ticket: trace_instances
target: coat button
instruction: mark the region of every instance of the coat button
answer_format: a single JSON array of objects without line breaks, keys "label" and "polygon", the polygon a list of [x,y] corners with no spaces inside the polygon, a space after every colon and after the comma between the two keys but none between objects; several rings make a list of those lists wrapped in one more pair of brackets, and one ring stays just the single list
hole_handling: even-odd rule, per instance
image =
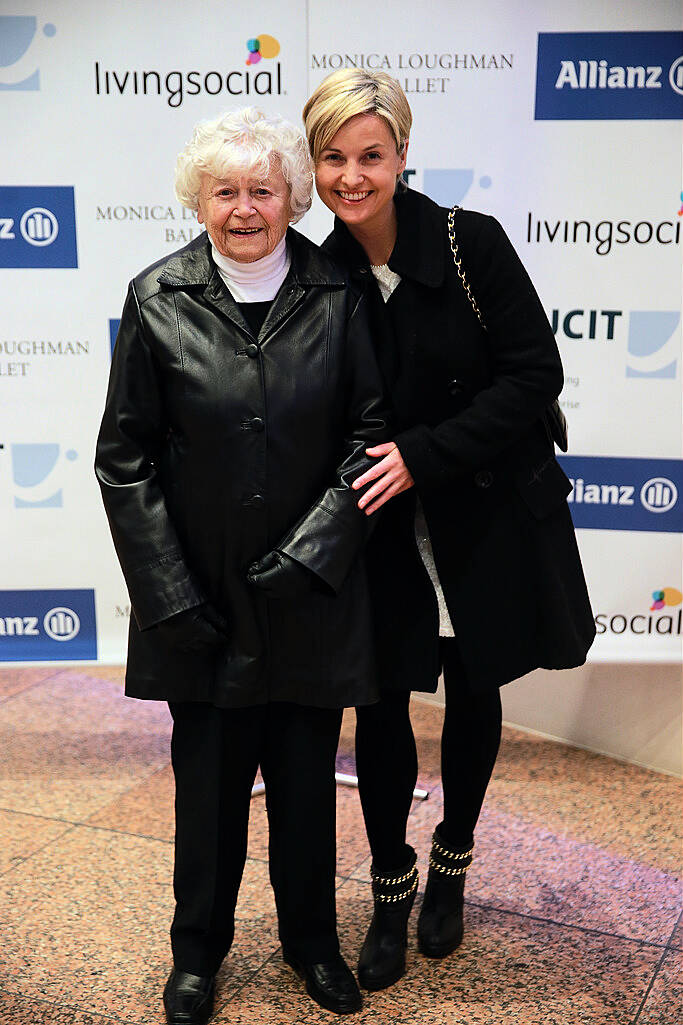
[{"label": "coat button", "polygon": [[462,391],[462,387],[456,378],[449,382],[448,387],[449,392],[453,396],[457,395],[458,393]]},{"label": "coat button", "polygon": [[250,506],[259,507],[263,506],[265,502],[264,496],[260,494],[256,494],[246,497],[245,504]]},{"label": "coat button", "polygon": [[487,470],[480,470],[475,475],[474,480],[477,487],[487,489],[493,484],[493,474]]},{"label": "coat button", "polygon": [[262,418],[258,417],[255,417],[250,420],[250,428],[256,432],[260,432],[264,430],[264,422]]},{"label": "coat button", "polygon": [[259,350],[258,346],[253,343],[247,345],[245,352],[249,358],[255,358],[258,356]]}]

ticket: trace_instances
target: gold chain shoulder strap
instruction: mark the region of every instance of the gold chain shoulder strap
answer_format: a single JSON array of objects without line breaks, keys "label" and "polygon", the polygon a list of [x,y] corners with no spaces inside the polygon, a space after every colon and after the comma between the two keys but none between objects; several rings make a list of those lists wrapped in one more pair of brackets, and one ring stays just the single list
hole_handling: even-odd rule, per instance
[{"label": "gold chain shoulder strap", "polygon": [[454,222],[455,214],[461,207],[456,203],[449,212],[448,217],[448,234],[450,245],[454,260],[455,267],[469,301],[483,329],[486,330],[486,326],[483,319],[481,312],[473,295],[463,267],[455,234]]}]

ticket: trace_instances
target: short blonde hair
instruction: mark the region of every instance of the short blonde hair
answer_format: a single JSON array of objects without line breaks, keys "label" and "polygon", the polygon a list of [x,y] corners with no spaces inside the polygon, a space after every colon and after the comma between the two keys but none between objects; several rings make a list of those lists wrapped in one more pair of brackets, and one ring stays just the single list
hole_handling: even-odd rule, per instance
[{"label": "short blonde hair", "polygon": [[386,123],[396,143],[397,151],[401,153],[408,139],[412,123],[412,113],[406,96],[398,81],[384,72],[349,68],[338,70],[323,80],[310,97],[303,110],[303,116],[307,138],[314,163],[318,162],[320,155],[329,145],[336,134],[350,118],[360,114],[372,114],[381,117]]},{"label": "short blonde hair", "polygon": [[224,178],[236,172],[268,177],[273,159],[277,161],[290,190],[290,204],[293,222],[299,221],[311,206],[312,178],[311,160],[304,136],[298,128],[278,115],[267,115],[252,106],[228,112],[213,120],[201,122],[195,126],[192,138],[177,158],[175,177],[175,193],[180,202],[191,210],[197,210],[202,178],[205,172],[217,178]]}]

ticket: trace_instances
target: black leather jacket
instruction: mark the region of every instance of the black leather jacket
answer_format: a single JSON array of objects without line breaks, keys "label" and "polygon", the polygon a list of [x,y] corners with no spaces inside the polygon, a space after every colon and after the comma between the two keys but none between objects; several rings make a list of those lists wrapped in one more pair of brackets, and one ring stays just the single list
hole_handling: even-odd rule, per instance
[{"label": "black leather jacket", "polygon": [[[364,449],[387,438],[380,384],[363,303],[337,264],[292,228],[286,237],[293,263],[257,338],[252,333],[212,262],[207,234],[137,275],[129,288],[113,358],[106,406],[97,446],[96,469],[117,553],[128,585],[132,607],[126,693],[141,698],[209,701],[229,707],[283,700],[335,708],[375,699],[371,628],[362,549],[369,525],[348,485],[368,462]],[[228,619],[228,639],[213,655],[179,652],[156,624],[207,599]],[[246,581],[248,566],[277,546],[309,570],[311,593],[292,601],[268,599]]]}]

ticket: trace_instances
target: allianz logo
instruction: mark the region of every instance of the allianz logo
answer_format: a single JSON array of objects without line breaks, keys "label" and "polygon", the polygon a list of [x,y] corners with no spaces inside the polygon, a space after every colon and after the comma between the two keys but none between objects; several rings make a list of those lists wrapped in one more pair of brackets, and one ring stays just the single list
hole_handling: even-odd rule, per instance
[{"label": "allianz logo", "polygon": [[[569,478],[572,490],[567,499],[568,503],[581,504],[634,506],[636,502],[636,486],[628,484],[587,483],[584,478]],[[678,499],[678,492],[675,484],[667,477],[653,477],[642,485],[638,496],[642,505],[648,512],[656,514],[671,511]]]},{"label": "allianz logo", "polygon": [[[19,223],[19,230],[24,241],[33,246],[40,247],[51,245],[57,238],[59,231],[59,221],[52,211],[44,207],[33,207],[24,212]],[[8,241],[16,239],[16,227],[14,218],[0,218],[0,240]]]},{"label": "allianz logo", "polygon": [[[561,60],[560,71],[555,82],[555,88],[559,90],[566,88],[583,90],[594,89],[662,89],[666,75],[666,69],[661,65],[610,65],[606,59],[592,60]],[[671,87],[676,93],[683,93],[683,58],[678,58],[668,70],[668,80]]]},{"label": "allianz logo", "polygon": [[[74,639],[80,631],[80,620],[77,614],[71,609],[67,607],[56,607],[49,610],[43,618],[42,625],[44,632],[50,639],[61,642]],[[41,626],[39,617],[33,616],[0,616],[0,636],[8,637],[17,636],[30,636],[37,637],[41,635]]]}]

